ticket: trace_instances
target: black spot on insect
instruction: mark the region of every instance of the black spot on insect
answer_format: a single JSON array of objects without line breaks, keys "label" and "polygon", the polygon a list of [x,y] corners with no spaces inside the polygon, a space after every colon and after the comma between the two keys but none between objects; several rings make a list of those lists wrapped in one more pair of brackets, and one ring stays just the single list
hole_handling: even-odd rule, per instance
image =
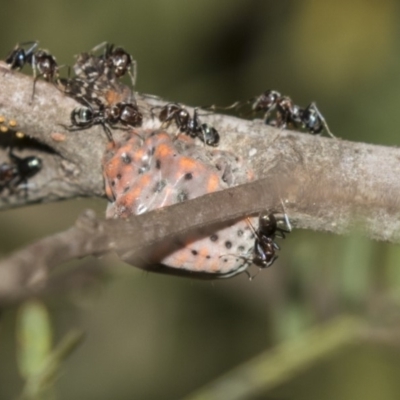
[{"label": "black spot on insect", "polygon": [[237,236],[239,237],[243,236],[244,232],[242,229],[239,229],[237,232]]},{"label": "black spot on insect", "polygon": [[184,177],[185,180],[191,180],[193,178],[193,174],[191,173],[186,173]]},{"label": "black spot on insect", "polygon": [[208,255],[207,254],[206,259],[210,259],[211,257],[212,256]]},{"label": "black spot on insect", "polygon": [[156,168],[159,169],[161,168],[161,162],[158,158],[156,161]]},{"label": "black spot on insect", "polygon": [[194,256],[198,255],[198,252],[196,250],[192,250],[191,252]]},{"label": "black spot on insect", "polygon": [[111,185],[114,186],[115,186],[115,182],[116,181],[112,180]]},{"label": "black spot on insect", "polygon": [[116,178],[119,180],[123,177],[122,176],[121,174],[117,174]]},{"label": "black spot on insect", "polygon": [[126,153],[123,153],[121,156],[122,162],[126,164],[130,164],[132,161],[132,159],[130,155]]},{"label": "black spot on insect", "polygon": [[240,252],[244,252],[245,251],[245,247],[241,245],[242,246],[238,246],[238,251]]},{"label": "black spot on insect", "polygon": [[123,191],[125,193],[126,193],[130,190],[130,186],[126,186]]},{"label": "black spot on insect", "polygon": [[228,249],[230,249],[232,246],[232,242],[230,241],[226,241],[225,243],[225,247]]},{"label": "black spot on insect", "polygon": [[216,234],[214,234],[210,236],[210,240],[214,242],[218,240],[218,235]]}]

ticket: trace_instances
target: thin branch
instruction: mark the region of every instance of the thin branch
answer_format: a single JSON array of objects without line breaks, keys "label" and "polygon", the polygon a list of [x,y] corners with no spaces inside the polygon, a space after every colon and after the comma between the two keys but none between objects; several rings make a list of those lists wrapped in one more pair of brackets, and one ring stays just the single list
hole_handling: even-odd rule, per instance
[{"label": "thin branch", "polygon": [[[396,216],[399,210],[400,183],[397,178],[398,163],[400,156],[400,149],[338,140],[290,131],[282,131],[266,125],[260,120],[249,121],[219,114],[212,114],[201,118],[217,128],[221,137],[220,149],[230,151],[244,160],[244,168],[252,169],[258,179],[275,176],[278,181],[282,175],[290,175],[293,179],[306,184],[309,192],[304,191],[302,200],[309,216],[328,214],[335,215],[340,226],[344,223],[334,201],[315,205],[312,200],[315,191],[323,191],[327,198],[332,195],[350,206],[362,200],[362,214],[365,206],[381,206],[389,214],[380,216],[382,224],[387,228],[390,218]],[[37,82],[35,99],[31,105],[32,78],[9,69],[0,62],[0,116],[18,121],[18,129],[51,148],[55,154],[40,155],[46,157],[44,171],[32,179],[35,186],[29,195],[28,201],[48,201],[77,196],[104,196],[104,187],[101,169],[101,162],[107,141],[105,134],[99,125],[86,130],[70,132],[63,127],[69,124],[70,113],[79,104],[65,96],[52,85],[42,81]],[[139,105],[145,116],[143,129],[160,129],[160,121],[150,116],[150,107],[166,103],[148,96],[136,95]],[[27,200],[22,196],[14,200],[0,198],[0,208],[26,204]],[[381,234],[389,240],[394,230],[389,228],[388,234]],[[66,139],[58,142],[56,134],[60,134]],[[0,150],[0,159],[5,158],[5,148],[2,155]],[[371,215],[371,219],[378,219],[376,215]],[[243,179],[238,179],[238,183],[244,183]],[[201,144],[202,149],[208,150]]]},{"label": "thin branch", "polygon": [[[200,236],[205,236],[231,222],[239,219],[246,215],[257,213],[267,208],[272,210],[280,208],[280,195],[284,199],[291,199],[289,204],[290,214],[302,216],[298,220],[294,220],[296,227],[308,228],[313,227],[337,233],[343,233],[357,226],[361,217],[365,217],[364,226],[370,236],[384,238],[387,232],[381,230],[381,221],[369,218],[369,214],[380,215],[389,214],[391,210],[384,210],[379,203],[366,207],[365,199],[356,194],[357,203],[350,205],[342,201],[341,191],[311,191],[313,181],[299,182],[290,177],[282,178],[277,182],[274,176],[201,197],[172,206],[163,208],[124,220],[98,220],[91,211],[79,218],[75,226],[65,231],[41,240],[0,262],[0,301],[12,301],[33,292],[41,291],[48,281],[51,270],[62,262],[90,255],[100,255],[114,250],[123,259],[147,270],[165,273],[176,273],[176,269],[137,263],[140,258],[144,259],[158,247],[168,247],[172,252],[189,232],[198,232]],[[304,197],[318,205],[322,211],[334,203],[339,214],[347,226],[336,223],[337,219],[334,213],[322,213],[317,219],[307,215],[308,201],[301,201]],[[392,220],[391,228],[396,232],[400,232],[400,222],[398,218]],[[393,235],[391,239],[399,240],[399,236]]]},{"label": "thin branch", "polygon": [[340,316],[325,324],[315,328],[292,340],[277,346],[273,350],[268,350],[253,359],[234,369],[210,384],[187,396],[184,400],[219,400],[223,399],[238,400],[248,399],[266,392],[288,381],[306,369],[318,364],[322,360],[331,356],[335,353],[359,341],[365,329],[366,323],[349,316]]},{"label": "thin branch", "polygon": [[[128,221],[100,221],[91,216],[81,219],[69,230],[45,239],[15,254],[0,264],[0,299],[18,298],[29,289],[35,291],[46,283],[50,269],[62,262],[74,258],[115,251],[125,260],[132,262],[157,243],[169,240],[173,251],[180,236],[200,229],[204,235],[221,223],[234,220],[267,209],[281,210],[280,199],[284,200],[287,212],[296,227],[338,233],[343,233],[355,227],[362,227],[369,236],[375,239],[399,242],[400,222],[400,182],[397,175],[400,153],[400,149],[345,141],[280,130],[267,126],[261,120],[249,121],[218,114],[201,117],[216,128],[221,136],[220,149],[230,151],[244,160],[243,169],[253,170],[257,181],[132,218]],[[0,63],[0,115],[8,121],[15,119],[20,130],[51,149],[52,153],[37,152],[44,160],[44,171],[33,178],[34,189],[29,191],[29,197],[0,198],[0,208],[4,209],[34,201],[49,201],[78,196],[104,196],[101,162],[107,141],[102,128],[97,126],[84,131],[70,132],[62,126],[69,124],[70,113],[78,104],[58,91],[53,85],[38,80],[34,101],[31,105],[32,78],[10,70]],[[150,115],[150,107],[164,103],[148,96],[136,96],[145,116],[143,129],[158,129],[161,123]],[[5,147],[0,153],[0,159],[5,158]],[[208,149],[200,143],[199,151]],[[242,176],[235,183],[244,182]]]}]

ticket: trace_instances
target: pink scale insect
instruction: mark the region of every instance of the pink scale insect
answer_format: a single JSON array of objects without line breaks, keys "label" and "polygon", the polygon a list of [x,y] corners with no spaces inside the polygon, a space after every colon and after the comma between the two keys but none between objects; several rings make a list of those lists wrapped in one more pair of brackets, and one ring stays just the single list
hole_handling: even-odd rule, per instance
[{"label": "pink scale insect", "polygon": [[[107,218],[125,218],[132,214],[140,214],[161,207],[192,199],[202,195],[227,188],[232,185],[252,180],[254,176],[252,171],[245,168],[239,159],[230,153],[218,150],[207,150],[203,147],[195,146],[193,139],[186,136],[174,138],[164,131],[142,132],[138,135],[133,135],[120,142],[110,143],[103,160],[103,173],[106,185],[106,192],[109,202],[106,214]],[[258,254],[265,254],[268,259],[271,249],[275,251],[278,247],[266,245],[267,235],[271,240],[287,231],[276,227],[274,231],[266,235],[264,231],[255,230],[252,226],[258,219],[253,217],[250,225],[247,219],[234,223],[228,223],[216,232],[196,232],[174,243],[158,248],[147,262],[146,269],[166,273],[204,278],[230,277],[245,271],[253,261],[254,243],[258,243]],[[121,257],[127,262],[137,266],[138,260],[126,254]]]}]

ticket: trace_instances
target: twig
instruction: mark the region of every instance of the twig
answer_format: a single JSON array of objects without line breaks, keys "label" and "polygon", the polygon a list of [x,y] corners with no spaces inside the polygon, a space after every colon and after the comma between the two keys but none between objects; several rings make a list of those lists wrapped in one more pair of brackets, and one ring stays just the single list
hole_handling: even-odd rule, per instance
[{"label": "twig", "polygon": [[[232,220],[267,209],[280,209],[280,199],[284,199],[287,212],[296,227],[339,233],[343,233],[360,223],[367,234],[374,239],[399,242],[400,222],[400,183],[397,172],[400,155],[400,149],[345,141],[274,129],[258,121],[249,121],[223,115],[214,114],[203,118],[218,129],[222,138],[220,148],[231,151],[245,160],[247,167],[253,169],[258,181],[133,218],[129,221],[98,221],[91,216],[80,219],[77,225],[69,230],[45,239],[15,254],[0,264],[0,299],[6,300],[20,297],[30,291],[38,291],[45,283],[51,268],[69,259],[115,251],[128,261],[134,259],[145,250],[162,240],[176,241],[176,236],[183,235],[192,229],[215,229],[215,223]],[[94,127],[84,131],[70,132],[61,125],[68,125],[70,113],[78,104],[58,91],[53,85],[38,80],[34,102],[30,104],[32,78],[10,70],[0,63],[0,114],[9,120],[16,119],[20,130],[52,149],[54,153],[39,154],[44,160],[45,170],[33,178],[34,190],[30,190],[28,199],[22,196],[11,199],[0,199],[0,208],[22,205],[32,201],[50,201],[79,196],[104,196],[104,191],[101,170],[101,161],[107,140],[101,127]],[[162,104],[161,100],[138,95],[138,101],[145,114],[144,129],[157,129],[160,124],[149,112],[151,106]],[[64,141],[55,140],[55,132],[66,136]],[[6,150],[0,151],[0,159],[5,158]]]},{"label": "twig", "polygon": [[234,400],[247,399],[268,391],[288,381],[301,372],[317,363],[322,359],[327,357],[349,345],[354,344],[360,337],[365,325],[364,321],[345,316],[340,316],[323,326],[315,328],[297,338],[277,346],[273,350],[269,350],[231,371],[214,382],[186,397],[185,400],[218,400],[227,399]]},{"label": "twig", "polygon": [[[337,233],[345,233],[361,220],[353,216],[366,217],[364,225],[369,235],[383,239],[387,236],[387,232],[382,229],[380,215],[390,216],[390,210],[386,210],[378,203],[367,206],[363,197],[356,195],[357,204],[344,202],[341,190],[335,192],[311,191],[313,182],[298,182],[288,177],[279,180],[279,185],[274,177],[257,181],[230,189],[208,195],[173,206],[160,209],[125,220],[98,220],[92,212],[87,212],[79,218],[75,226],[66,231],[46,238],[16,253],[0,263],[0,301],[11,301],[32,293],[42,290],[45,286],[52,268],[65,261],[90,255],[100,255],[113,250],[127,261],[136,260],[140,257],[146,258],[146,254],[161,244],[168,243],[172,250],[176,243],[189,232],[203,230],[204,236],[218,229],[221,225],[241,218],[245,215],[257,213],[265,209],[279,209],[281,195],[283,199],[290,199],[289,208],[291,214],[301,216],[295,223],[297,227],[312,228],[331,231]],[[400,230],[400,219],[392,219],[390,227],[394,232],[390,239],[394,241],[400,238],[394,234]],[[309,201],[301,201],[304,197],[318,205],[321,212],[309,215]],[[336,213],[324,213],[323,209],[334,206],[345,223],[338,225]],[[174,273],[172,269],[144,266],[143,268],[165,273]],[[368,218],[370,213],[379,218]]]}]

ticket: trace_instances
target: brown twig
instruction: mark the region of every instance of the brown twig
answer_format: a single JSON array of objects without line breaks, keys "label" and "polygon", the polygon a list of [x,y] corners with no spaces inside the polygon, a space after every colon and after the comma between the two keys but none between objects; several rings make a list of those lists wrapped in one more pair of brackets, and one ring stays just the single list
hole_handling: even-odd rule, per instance
[{"label": "brown twig", "polygon": [[[0,264],[0,295],[1,299],[18,297],[29,288],[39,288],[46,280],[50,269],[63,261],[91,254],[101,254],[112,250],[129,260],[161,240],[170,240],[190,230],[256,213],[264,209],[280,209],[280,199],[284,200],[287,211],[297,227],[341,233],[360,223],[371,238],[399,243],[400,183],[397,176],[400,149],[345,141],[280,130],[267,126],[260,121],[249,121],[223,115],[214,114],[203,118],[217,128],[222,138],[220,148],[228,150],[243,158],[259,180],[252,183],[136,217],[129,221],[98,221],[92,217],[80,219],[78,225],[65,232],[43,240],[15,254]],[[0,200],[0,208],[22,205],[29,201],[49,201],[78,196],[104,196],[104,191],[101,170],[101,160],[107,140],[101,127],[94,127],[84,131],[70,132],[61,125],[68,125],[70,113],[77,103],[61,93],[52,85],[42,81],[37,82],[35,99],[31,105],[32,78],[13,71],[0,63],[0,116],[18,121],[18,129],[51,148],[53,153],[38,153],[44,160],[45,169],[32,180],[35,186],[27,199],[22,196],[12,200]],[[162,104],[161,100],[137,95],[145,116],[143,129],[159,128],[159,122],[148,113],[151,106]],[[63,141],[56,140],[55,132],[65,136]],[[0,153],[0,159],[5,157],[5,148]]]}]

